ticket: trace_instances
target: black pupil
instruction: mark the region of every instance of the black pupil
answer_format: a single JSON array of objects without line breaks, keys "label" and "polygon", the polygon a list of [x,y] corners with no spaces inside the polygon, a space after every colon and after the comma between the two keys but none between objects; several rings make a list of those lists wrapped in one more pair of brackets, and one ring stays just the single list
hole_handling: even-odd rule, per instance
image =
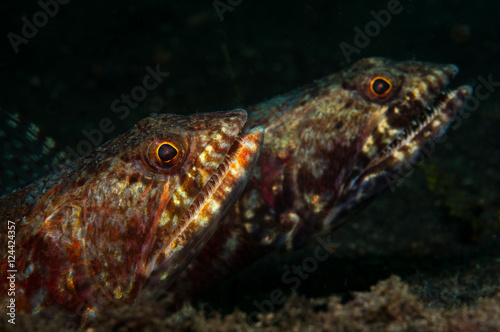
[{"label": "black pupil", "polygon": [[376,79],[373,83],[373,87],[372,85],[373,90],[377,95],[381,95],[385,93],[389,90],[390,86],[388,82],[382,79]]},{"label": "black pupil", "polygon": [[164,144],[159,147],[158,152],[158,156],[161,161],[166,163],[167,162],[171,161],[177,155],[177,151],[174,147],[169,144]]}]

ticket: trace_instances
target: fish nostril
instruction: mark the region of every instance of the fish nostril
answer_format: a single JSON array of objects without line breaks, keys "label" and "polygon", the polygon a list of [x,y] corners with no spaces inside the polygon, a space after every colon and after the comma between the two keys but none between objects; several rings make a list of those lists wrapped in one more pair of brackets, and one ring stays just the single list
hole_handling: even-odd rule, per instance
[{"label": "fish nostril", "polygon": [[468,99],[472,96],[473,92],[473,87],[469,85],[463,85],[465,86],[461,86],[458,91],[459,91],[464,98],[464,99]]},{"label": "fish nostril", "polygon": [[446,76],[448,80],[449,81],[453,79],[458,73],[459,72],[459,68],[455,65],[451,64],[447,65],[444,65],[442,69]]}]

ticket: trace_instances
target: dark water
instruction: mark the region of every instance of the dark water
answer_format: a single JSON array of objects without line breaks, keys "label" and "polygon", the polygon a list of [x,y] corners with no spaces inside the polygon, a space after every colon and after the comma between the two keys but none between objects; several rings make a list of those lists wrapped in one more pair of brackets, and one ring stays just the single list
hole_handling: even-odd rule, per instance
[{"label": "dark water", "polygon": [[[411,59],[455,64],[462,70],[453,85],[466,84],[477,86],[483,79],[500,82],[500,3],[493,1],[401,1],[396,14],[364,45],[355,42],[355,27],[363,28],[375,18],[372,13],[387,9],[388,1],[232,1],[231,9],[219,14],[211,1],[102,1],[88,0],[59,5],[58,12],[44,22],[43,15],[37,15],[40,27],[21,43],[13,47],[10,32],[22,38],[23,16],[30,22],[42,9],[36,1],[5,1],[0,4],[0,31],[3,35],[0,52],[0,109],[12,112],[18,112],[37,124],[64,147],[76,148],[85,137],[82,131],[95,129],[103,118],[110,118],[115,128],[102,139],[118,136],[151,112],[188,113],[226,110],[253,104],[287,91],[348,66],[350,62],[366,57],[381,56],[399,60]],[[379,280],[395,274],[416,285],[415,292],[428,302],[448,307],[456,302],[473,303],[478,296],[493,296],[499,280],[500,218],[500,83],[493,82],[491,90],[483,89],[479,104],[427,161],[393,192],[385,193],[335,235],[340,245],[339,256],[328,261],[296,291],[314,297],[339,294],[348,299],[351,291],[366,290]],[[252,311],[252,293],[264,294],[279,286],[282,269],[301,261],[301,252],[284,259],[272,258],[228,286],[233,296],[227,296],[226,287],[215,291],[223,294],[221,304],[207,296],[213,307],[221,306],[229,311],[236,306]],[[142,101],[133,102],[119,112],[114,101],[144,85],[143,77],[156,68],[165,73],[160,84],[148,90]],[[462,295],[445,302],[440,295],[446,287],[446,279],[461,284]],[[357,47],[359,52],[347,57],[340,46],[343,42]],[[264,280],[258,275],[271,269]]]}]

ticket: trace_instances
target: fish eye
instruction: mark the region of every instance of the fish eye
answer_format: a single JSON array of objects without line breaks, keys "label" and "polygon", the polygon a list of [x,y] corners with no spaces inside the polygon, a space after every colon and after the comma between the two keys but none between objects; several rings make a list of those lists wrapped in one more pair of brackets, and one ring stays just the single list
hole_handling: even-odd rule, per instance
[{"label": "fish eye", "polygon": [[382,98],[386,96],[390,93],[392,89],[392,85],[390,81],[389,80],[385,78],[380,76],[376,76],[371,80],[370,85],[370,89],[372,93],[376,96],[380,98]]},{"label": "fish eye", "polygon": [[358,87],[358,91],[368,99],[375,102],[380,103],[384,103],[394,96],[400,88],[402,83],[401,79],[397,76],[389,72],[385,71],[380,71],[376,72],[370,72],[359,76]]},{"label": "fish eye", "polygon": [[156,152],[156,156],[159,160],[160,162],[167,163],[172,162],[178,154],[178,151],[176,147],[170,143],[166,142],[159,145]]},{"label": "fish eye", "polygon": [[186,147],[182,140],[175,136],[171,136],[153,140],[142,152],[142,158],[148,168],[154,171],[162,173],[170,172],[178,168],[183,163],[186,153]]}]

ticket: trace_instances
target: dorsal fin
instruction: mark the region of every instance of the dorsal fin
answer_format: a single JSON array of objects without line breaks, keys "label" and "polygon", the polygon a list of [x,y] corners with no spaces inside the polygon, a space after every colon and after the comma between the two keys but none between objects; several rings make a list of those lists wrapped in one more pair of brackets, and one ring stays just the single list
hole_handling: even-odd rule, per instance
[{"label": "dorsal fin", "polygon": [[52,138],[48,136],[36,125],[27,121],[18,113],[9,113],[0,109],[0,144],[1,148],[0,155],[0,196],[11,192],[27,184],[56,170],[58,166],[65,164],[68,155],[63,151],[58,151],[56,143]]}]

